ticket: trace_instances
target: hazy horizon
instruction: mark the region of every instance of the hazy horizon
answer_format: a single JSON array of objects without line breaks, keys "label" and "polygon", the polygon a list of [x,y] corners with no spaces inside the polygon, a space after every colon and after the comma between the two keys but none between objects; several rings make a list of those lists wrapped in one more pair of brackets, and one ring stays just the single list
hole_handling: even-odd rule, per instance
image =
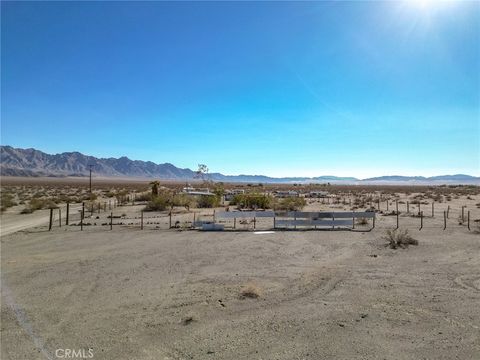
[{"label": "hazy horizon", "polygon": [[2,2],[1,143],[23,148],[32,147],[48,153],[76,151],[98,157],[126,157],[194,169],[200,163],[206,163],[211,171],[226,174],[257,174],[275,177],[352,176],[363,179],[383,175],[430,176],[452,174],[480,175],[480,3],[461,1],[391,1],[385,2],[140,2]]}]

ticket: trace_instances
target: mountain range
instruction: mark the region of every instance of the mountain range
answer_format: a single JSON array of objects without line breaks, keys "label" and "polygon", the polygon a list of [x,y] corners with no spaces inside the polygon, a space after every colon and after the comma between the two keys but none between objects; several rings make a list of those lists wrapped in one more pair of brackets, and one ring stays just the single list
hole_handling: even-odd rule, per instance
[{"label": "mountain range", "polygon": [[[24,176],[28,177],[51,176],[59,177],[74,176],[87,176],[89,172],[89,166],[93,165],[94,176],[130,178],[154,178],[168,180],[190,180],[195,179],[196,172],[187,168],[179,168],[169,163],[158,164],[148,161],[132,160],[126,157],[114,158],[99,158],[82,154],[78,152],[67,152],[59,154],[48,154],[32,148],[26,149],[17,148],[1,145],[0,150],[0,172],[2,176]],[[277,178],[260,175],[224,175],[220,173],[209,173],[208,178],[214,181],[260,183],[303,183],[307,182],[318,183],[341,183],[350,184],[361,183],[420,184],[427,183],[438,184],[442,183],[449,184],[473,184],[480,185],[480,178],[461,174],[429,177],[415,176],[386,176],[363,179],[352,177],[320,176],[316,177],[287,177]]]}]

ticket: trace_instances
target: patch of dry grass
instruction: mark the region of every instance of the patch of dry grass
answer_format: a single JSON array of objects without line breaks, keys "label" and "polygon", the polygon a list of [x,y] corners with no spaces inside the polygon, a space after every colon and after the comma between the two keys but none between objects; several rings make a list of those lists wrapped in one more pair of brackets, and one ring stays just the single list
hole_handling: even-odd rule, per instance
[{"label": "patch of dry grass", "polygon": [[249,283],[242,287],[240,291],[240,297],[243,298],[258,298],[260,297],[262,292],[260,288],[256,285],[252,283]]},{"label": "patch of dry grass", "polygon": [[387,230],[385,236],[383,237],[387,242],[386,246],[387,246],[393,249],[402,248],[406,248],[410,245],[418,245],[419,241],[411,237],[407,230],[400,230],[394,229],[396,230]]}]

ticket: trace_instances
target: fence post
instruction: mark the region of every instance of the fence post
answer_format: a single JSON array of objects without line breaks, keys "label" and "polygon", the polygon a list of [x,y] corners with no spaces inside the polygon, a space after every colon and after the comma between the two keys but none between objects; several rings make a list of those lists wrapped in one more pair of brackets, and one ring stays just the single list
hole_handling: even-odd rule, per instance
[{"label": "fence post", "polygon": [[50,208],[49,224],[49,230],[50,232],[52,228],[53,216],[53,208]]},{"label": "fence post", "polygon": [[444,211],[444,229],[442,230],[445,230],[447,225],[447,213],[448,212]]},{"label": "fence post", "polygon": [[467,214],[467,225],[469,232],[470,230],[470,211],[468,211]]},{"label": "fence post", "polygon": [[143,217],[144,213],[142,209],[141,211],[141,229],[142,231],[144,227],[143,226]]},{"label": "fence post", "polygon": [[377,199],[378,207],[378,211],[380,211],[380,198]]},{"label": "fence post", "polygon": [[434,216],[434,201],[432,201],[432,219]]},{"label": "fence post", "polygon": [[110,221],[110,230],[114,229],[113,228],[113,212],[111,212]]},{"label": "fence post", "polygon": [[82,209],[81,214],[81,222],[80,220],[81,231],[83,231],[83,225],[84,213],[84,209]]},{"label": "fence post", "polygon": [[396,215],[396,229],[400,228],[399,227],[399,214],[397,210]]},{"label": "fence post", "polygon": [[273,228],[276,229],[276,218],[274,213],[273,220]]},{"label": "fence post", "polygon": [[59,227],[61,227],[61,208],[59,208]]},{"label": "fence post", "polygon": [[423,211],[421,211],[420,214],[420,223],[421,221],[420,229],[418,230],[422,230],[423,226]]},{"label": "fence post", "polygon": [[464,210],[465,206],[462,206],[461,210],[462,224],[464,221]]},{"label": "fence post", "polygon": [[296,211],[294,211],[294,228],[296,231]]},{"label": "fence post", "polygon": [[409,201],[406,202],[407,209],[407,213],[409,213]]},{"label": "fence post", "polygon": [[172,219],[172,213],[170,210],[169,215],[169,229],[171,229],[172,225],[171,227]]},{"label": "fence post", "polygon": [[68,227],[69,223],[69,204],[67,201],[66,214],[66,224]]},{"label": "fence post", "polygon": [[352,225],[352,229],[355,229],[355,210],[353,210],[353,214]]},{"label": "fence post", "polygon": [[374,211],[373,216],[374,214],[373,219],[373,225],[371,230],[373,230],[375,228],[375,224],[376,214]]},{"label": "fence post", "polygon": [[254,215],[253,223],[254,231],[256,228],[256,218]]},{"label": "fence post", "polygon": [[333,211],[332,213],[332,230],[336,229],[335,228],[335,216]]},{"label": "fence post", "polygon": [[389,201],[387,198],[386,203],[386,209],[388,213],[389,210]]},{"label": "fence post", "polygon": [[449,213],[450,207],[448,204],[447,209],[446,216],[448,220],[449,217]]}]

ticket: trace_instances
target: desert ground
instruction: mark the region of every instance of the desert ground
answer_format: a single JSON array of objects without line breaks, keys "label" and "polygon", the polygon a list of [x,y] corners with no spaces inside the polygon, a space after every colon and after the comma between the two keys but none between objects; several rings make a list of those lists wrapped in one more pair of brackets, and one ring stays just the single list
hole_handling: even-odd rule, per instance
[{"label": "desert ground", "polygon": [[[86,188],[85,180],[72,183],[45,180],[30,182],[3,182],[2,189],[16,194],[16,204],[1,214],[1,275],[2,287],[1,322],[1,359],[56,359],[65,354],[57,349],[83,350],[84,358],[103,359],[455,359],[480,359],[480,192],[478,187],[429,188],[425,187],[349,187],[333,186],[327,189],[336,196],[335,200],[308,199],[305,211],[349,211],[357,196],[367,198],[360,204],[375,207],[377,198],[381,199],[373,231],[370,224],[352,231],[292,231],[273,229],[269,218],[258,221],[254,232],[252,222],[240,223],[235,230],[228,221],[224,232],[206,232],[188,229],[195,213],[196,218],[213,218],[213,209],[174,209],[172,217],[175,228],[169,228],[169,212],[144,212],[144,230],[140,229],[140,214],[145,205],[140,203],[120,205],[87,213],[82,231],[79,225],[81,203],[71,204],[71,224],[59,227],[56,209],[52,230],[48,231],[49,209],[20,215],[28,194],[70,192],[80,196]],[[407,229],[419,244],[393,250],[386,246],[385,233],[396,226],[395,199],[399,204],[399,229]],[[148,189],[146,182],[115,184],[106,182],[97,185],[99,198],[105,205],[110,199],[104,195],[114,189],[126,189],[127,194]],[[422,230],[415,203],[406,214],[406,202],[419,200],[424,216]],[[444,231],[444,212],[449,209],[449,217]],[[432,198],[436,199],[433,218],[431,212]],[[65,217],[65,203],[57,204]],[[114,216],[112,231],[109,225],[111,212]],[[470,231],[465,220],[470,211]],[[460,217],[464,205],[464,221]]]}]

